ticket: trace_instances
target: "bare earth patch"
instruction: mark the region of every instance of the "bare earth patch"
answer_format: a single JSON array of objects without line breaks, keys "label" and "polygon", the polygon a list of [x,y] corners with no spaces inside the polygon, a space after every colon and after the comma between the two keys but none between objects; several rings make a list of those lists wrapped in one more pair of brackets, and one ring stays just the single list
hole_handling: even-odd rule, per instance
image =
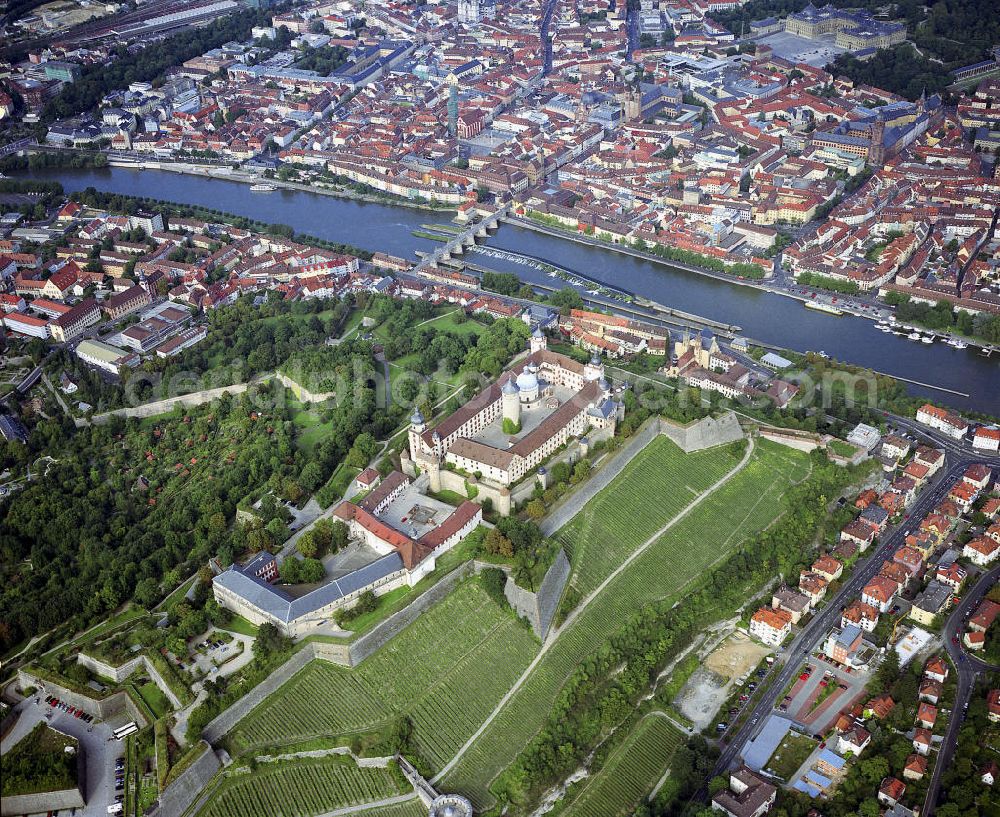
[{"label": "bare earth patch", "polygon": [[730,636],[704,659],[703,664],[690,678],[678,695],[675,704],[683,715],[693,721],[695,731],[703,729],[713,722],[718,711],[728,698],[733,682],[744,677],[769,653],[769,649],[750,640],[748,636],[738,632]]}]

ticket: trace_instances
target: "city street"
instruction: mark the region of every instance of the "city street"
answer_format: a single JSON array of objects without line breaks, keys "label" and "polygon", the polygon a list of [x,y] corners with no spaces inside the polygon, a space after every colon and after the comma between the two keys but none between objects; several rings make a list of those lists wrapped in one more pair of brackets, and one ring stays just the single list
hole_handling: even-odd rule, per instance
[{"label": "city street", "polygon": [[[946,465],[927,486],[909,509],[909,517],[883,536],[877,549],[858,565],[839,591],[794,639],[780,651],[772,672],[777,674],[764,695],[757,701],[742,727],[723,748],[714,773],[722,774],[736,765],[746,744],[756,733],[777,702],[778,698],[793,679],[805,659],[818,647],[828,631],[838,621],[842,606],[858,595],[864,586],[878,571],[883,561],[902,545],[916,520],[920,519],[945,496],[956,479],[960,478],[968,466],[975,462],[983,462],[993,467],[1000,467],[1000,458],[975,451],[963,440],[953,440],[910,419],[887,414],[888,421],[946,451]],[[952,752],[957,738],[957,726],[949,730]],[[978,594],[970,591],[959,610],[966,610],[965,604]],[[971,680],[964,693],[967,700]],[[955,718],[952,723],[957,724],[961,719]],[[969,661],[964,655],[959,660]],[[948,634],[948,647],[952,646]]]},{"label": "city street", "polygon": [[1000,671],[1000,667],[991,665],[967,653],[960,642],[968,619],[987,593],[1000,579],[1000,564],[982,575],[976,585],[966,590],[963,599],[950,616],[945,626],[944,637],[945,648],[958,674],[955,705],[948,724],[948,729],[940,746],[921,814],[925,817],[933,816],[944,770],[949,767],[958,741],[958,735],[965,717],[966,709],[978,674],[985,671]]}]

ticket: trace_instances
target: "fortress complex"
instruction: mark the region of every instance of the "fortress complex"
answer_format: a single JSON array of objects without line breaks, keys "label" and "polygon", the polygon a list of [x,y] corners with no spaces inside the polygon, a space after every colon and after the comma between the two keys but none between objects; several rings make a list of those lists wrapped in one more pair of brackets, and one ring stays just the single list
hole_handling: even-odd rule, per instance
[{"label": "fortress complex", "polygon": [[413,413],[409,435],[409,457],[404,459],[404,469],[416,467],[430,472],[432,485],[442,468],[461,471],[505,489],[515,484],[572,439],[591,432],[613,435],[616,424],[623,416],[624,407],[604,377],[604,367],[596,352],[587,365],[548,350],[545,336],[537,329],[531,339],[530,354],[434,428],[429,429],[419,411]]},{"label": "fortress complex", "polygon": [[356,503],[344,500],[334,509],[333,516],[348,525],[351,541],[348,547],[324,559],[325,578],[316,584],[280,585],[276,557],[263,551],[243,565],[234,564],[213,579],[215,601],[256,624],[273,623],[285,636],[296,637],[315,632],[315,628],[328,623],[337,610],[352,607],[366,590],[381,595],[402,586],[413,586],[435,568],[436,559],[476,529],[482,518],[482,508],[467,500],[456,508],[423,494],[404,473],[394,471]]}]

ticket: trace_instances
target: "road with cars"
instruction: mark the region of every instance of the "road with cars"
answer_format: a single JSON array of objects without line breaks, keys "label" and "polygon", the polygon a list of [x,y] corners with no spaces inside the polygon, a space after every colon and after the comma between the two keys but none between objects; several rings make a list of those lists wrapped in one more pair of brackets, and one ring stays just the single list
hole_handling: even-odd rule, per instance
[{"label": "road with cars", "polygon": [[[766,691],[755,703],[744,724],[723,747],[714,774],[723,774],[736,765],[746,745],[758,732],[784,690],[798,673],[801,665],[839,619],[842,607],[851,599],[859,595],[861,590],[879,570],[883,561],[905,543],[905,538],[919,520],[945,497],[953,484],[972,463],[981,462],[995,468],[1000,467],[1000,457],[973,450],[967,441],[949,438],[908,418],[886,413],[887,421],[926,440],[945,451],[945,464],[914,502],[903,522],[890,529],[880,538],[878,546],[867,559],[858,565],[839,590],[792,641],[780,651],[771,672],[773,677]],[[957,740],[957,726],[953,732]]]},{"label": "road with cars", "polygon": [[981,672],[1000,671],[1000,667],[989,664],[966,652],[961,641],[966,623],[986,594],[1000,579],[1000,564],[980,576],[976,584],[967,591],[959,604],[948,619],[944,629],[945,648],[957,672],[957,686],[955,702],[931,777],[921,813],[922,817],[933,817],[944,770],[949,767],[957,745],[959,732],[964,721],[971,695],[975,687],[977,677]]}]

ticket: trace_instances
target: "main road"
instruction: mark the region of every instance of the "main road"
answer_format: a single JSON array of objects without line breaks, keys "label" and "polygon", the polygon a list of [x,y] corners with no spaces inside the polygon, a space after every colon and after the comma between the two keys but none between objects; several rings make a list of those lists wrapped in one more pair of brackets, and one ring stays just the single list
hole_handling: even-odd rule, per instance
[{"label": "main road", "polygon": [[[866,560],[857,567],[838,592],[779,655],[777,674],[766,691],[752,708],[743,726],[724,747],[714,773],[723,774],[737,763],[746,745],[760,729],[763,721],[773,710],[779,696],[797,673],[801,664],[839,618],[843,606],[851,599],[859,595],[865,584],[876,575],[883,561],[904,543],[913,526],[945,496],[953,483],[973,462],[981,462],[1000,469],[1000,456],[988,456],[974,450],[964,441],[954,440],[903,417],[887,415],[888,419],[896,425],[931,441],[936,446],[945,450],[945,465],[908,510],[908,517],[882,537],[878,546]],[[976,593],[970,593],[960,608],[964,610]],[[953,734],[957,740],[957,726]]]},{"label": "main road", "polygon": [[921,813],[922,817],[932,817],[936,806],[944,770],[949,767],[958,741],[958,735],[965,718],[966,710],[979,672],[1000,671],[1000,667],[992,665],[966,653],[961,643],[965,622],[987,593],[1000,579],[1000,564],[982,575],[976,585],[967,590],[962,600],[947,621],[944,632],[945,647],[958,675],[955,702],[944,738],[939,750]]}]

